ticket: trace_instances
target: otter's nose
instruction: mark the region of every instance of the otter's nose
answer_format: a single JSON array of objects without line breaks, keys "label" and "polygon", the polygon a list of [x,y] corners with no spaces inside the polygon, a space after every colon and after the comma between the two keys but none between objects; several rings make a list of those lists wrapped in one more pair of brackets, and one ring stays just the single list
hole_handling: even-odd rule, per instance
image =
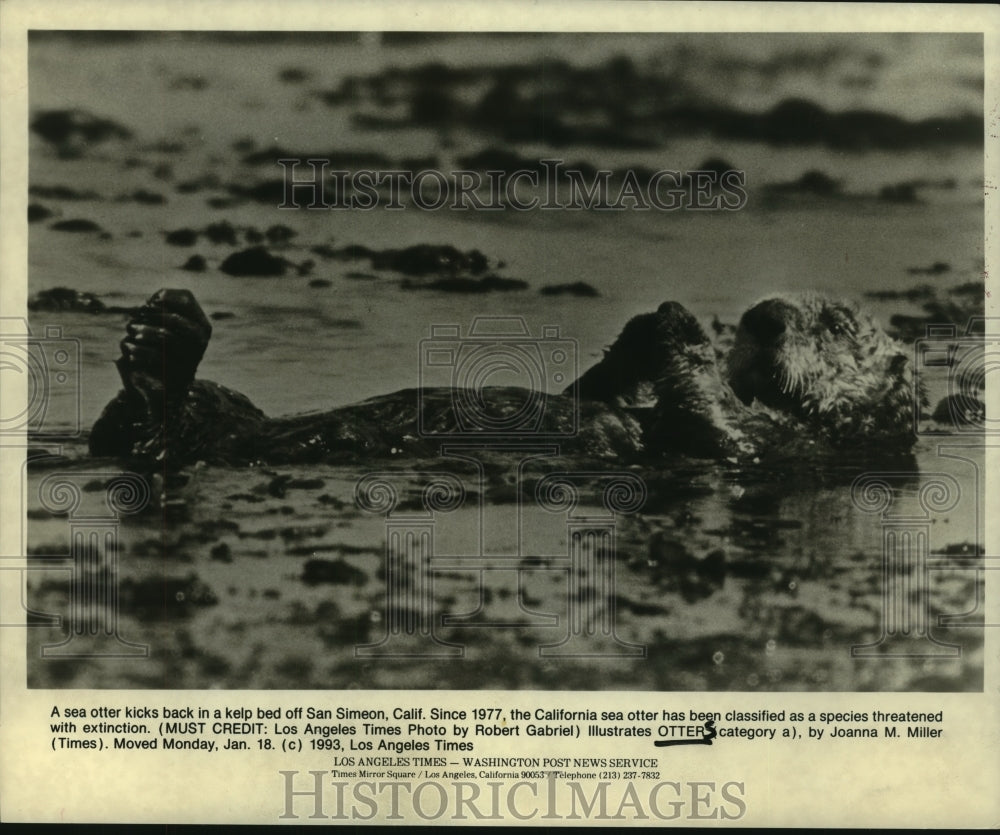
[{"label": "otter's nose", "polygon": [[785,332],[790,315],[794,312],[794,308],[781,300],[768,300],[758,304],[746,312],[741,319],[740,328],[755,338],[758,343],[765,344],[774,344]]}]

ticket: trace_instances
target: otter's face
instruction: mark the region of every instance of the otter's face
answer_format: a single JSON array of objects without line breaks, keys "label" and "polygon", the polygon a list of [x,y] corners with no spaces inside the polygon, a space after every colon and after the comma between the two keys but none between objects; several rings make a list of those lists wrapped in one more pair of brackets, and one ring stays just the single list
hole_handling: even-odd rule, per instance
[{"label": "otter's face", "polygon": [[736,395],[747,405],[755,400],[768,407],[791,414],[833,437],[850,438],[906,435],[913,416],[912,374],[905,353],[870,319],[851,306],[816,296],[770,299],[757,304],[742,316],[728,361],[729,382]]}]

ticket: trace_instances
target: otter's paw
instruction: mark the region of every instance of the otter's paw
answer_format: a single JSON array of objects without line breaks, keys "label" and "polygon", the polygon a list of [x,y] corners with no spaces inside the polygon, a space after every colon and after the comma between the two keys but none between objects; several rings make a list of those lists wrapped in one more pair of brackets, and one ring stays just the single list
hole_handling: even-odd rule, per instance
[{"label": "otter's paw", "polygon": [[146,408],[162,415],[163,410],[182,401],[194,379],[197,367],[207,347],[212,331],[211,324],[192,294],[187,290],[164,289],[159,291],[134,313],[126,327],[126,335],[120,344],[121,355],[116,364],[127,393],[134,402],[146,404]]}]

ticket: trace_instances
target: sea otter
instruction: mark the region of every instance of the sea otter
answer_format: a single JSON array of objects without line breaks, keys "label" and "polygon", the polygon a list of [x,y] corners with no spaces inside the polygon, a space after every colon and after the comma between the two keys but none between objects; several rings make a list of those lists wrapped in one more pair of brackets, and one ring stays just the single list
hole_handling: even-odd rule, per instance
[{"label": "sea otter", "polygon": [[[654,312],[632,318],[601,360],[559,394],[544,396],[513,387],[484,388],[472,394],[483,413],[502,419],[520,413],[532,397],[541,398],[532,423],[509,437],[522,442],[557,437],[561,452],[590,458],[647,459],[675,453],[708,458],[754,458],[770,451],[809,447],[907,450],[913,443],[914,382],[911,367],[903,348],[852,305],[817,296],[768,298],[743,314],[727,357],[714,346],[694,317],[677,302],[665,302]],[[449,388],[400,391],[327,412],[270,419],[241,394],[194,376],[212,334],[212,326],[190,291],[162,289],[131,317],[116,365],[125,388],[106,406],[90,433],[90,453],[171,468],[198,461],[231,465],[362,461],[394,456],[426,457],[437,454],[443,442],[454,440],[465,390]]]}]

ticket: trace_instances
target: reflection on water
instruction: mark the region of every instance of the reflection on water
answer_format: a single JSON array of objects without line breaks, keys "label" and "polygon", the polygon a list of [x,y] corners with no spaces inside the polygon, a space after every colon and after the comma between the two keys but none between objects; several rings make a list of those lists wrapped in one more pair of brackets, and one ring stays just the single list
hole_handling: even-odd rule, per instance
[{"label": "reflection on water", "polygon": [[[982,685],[982,630],[939,626],[940,615],[962,624],[982,624],[976,566],[982,552],[975,494],[982,454],[966,447],[957,458],[928,457],[925,462],[962,489],[962,500],[945,513],[921,512],[920,494],[930,478],[912,467],[887,474],[894,505],[886,517],[852,496],[851,484],[864,468],[850,467],[807,473],[742,472],[705,466],[639,473],[649,491],[639,513],[611,516],[601,504],[581,504],[569,513],[537,505],[536,486],[552,468],[536,461],[518,485],[484,484],[466,463],[433,464],[431,472],[449,471],[465,485],[465,503],[428,521],[420,496],[427,479],[400,474],[394,528],[378,513],[363,513],[354,505],[356,471],[322,467],[257,470],[196,469],[173,481],[151,511],[122,520],[118,552],[121,638],[151,647],[149,659],[41,659],[39,646],[58,642],[64,630],[50,626],[30,630],[29,679],[33,686],[114,687],[394,687],[718,690],[979,690]],[[68,522],[41,509],[35,492],[46,475],[87,467],[84,490],[97,497],[114,470],[62,464],[29,477],[28,540],[35,565],[64,570],[28,572],[28,604],[39,613],[67,612],[71,563],[45,557],[68,553]],[[913,562],[899,577],[909,612],[930,617],[927,654],[898,658],[884,572],[884,535],[900,526],[929,532],[927,563]],[[400,616],[430,631],[404,648],[444,647],[443,657],[356,657],[355,646],[380,644]],[[434,538],[429,562],[387,563],[385,547],[392,529],[429,524]],[[613,535],[570,549],[573,530],[607,527]],[[595,656],[560,654],[558,648],[577,631]],[[875,657],[852,657],[852,648],[881,645]],[[939,644],[961,647],[961,655],[934,656]]]}]

